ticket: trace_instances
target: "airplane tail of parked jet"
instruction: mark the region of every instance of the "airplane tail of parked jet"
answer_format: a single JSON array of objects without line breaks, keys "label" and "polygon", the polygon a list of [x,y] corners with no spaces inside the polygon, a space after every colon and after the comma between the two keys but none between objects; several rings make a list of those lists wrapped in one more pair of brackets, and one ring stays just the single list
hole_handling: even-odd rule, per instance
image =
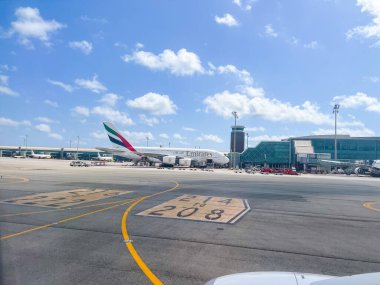
[{"label": "airplane tail of parked jet", "polygon": [[114,126],[112,123],[108,122],[103,122],[103,124],[107,132],[107,134],[114,147],[117,149],[128,150],[132,152],[137,153],[136,149],[128,142]]}]

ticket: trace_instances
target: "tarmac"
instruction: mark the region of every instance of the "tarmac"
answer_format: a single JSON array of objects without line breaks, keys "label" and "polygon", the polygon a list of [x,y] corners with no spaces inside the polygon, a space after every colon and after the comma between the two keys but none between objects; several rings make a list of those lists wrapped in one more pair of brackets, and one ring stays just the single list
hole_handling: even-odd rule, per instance
[{"label": "tarmac", "polygon": [[0,158],[0,284],[202,284],[211,279],[222,275],[251,271],[282,271],[303,272],[338,276],[380,271],[380,179],[368,177],[314,175],[284,176],[238,173],[229,170],[201,171],[127,167],[117,164],[80,168],[68,166],[71,161]]}]

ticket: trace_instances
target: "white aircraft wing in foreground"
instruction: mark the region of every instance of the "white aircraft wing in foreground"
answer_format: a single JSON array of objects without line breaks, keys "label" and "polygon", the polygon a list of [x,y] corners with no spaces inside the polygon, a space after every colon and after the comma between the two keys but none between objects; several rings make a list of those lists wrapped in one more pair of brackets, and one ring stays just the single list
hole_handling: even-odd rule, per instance
[{"label": "white aircraft wing in foreground", "polygon": [[323,275],[301,273],[289,272],[249,272],[243,273],[222,276],[209,281],[204,285],[380,285],[380,273],[374,273],[362,274],[350,276],[338,277]]}]

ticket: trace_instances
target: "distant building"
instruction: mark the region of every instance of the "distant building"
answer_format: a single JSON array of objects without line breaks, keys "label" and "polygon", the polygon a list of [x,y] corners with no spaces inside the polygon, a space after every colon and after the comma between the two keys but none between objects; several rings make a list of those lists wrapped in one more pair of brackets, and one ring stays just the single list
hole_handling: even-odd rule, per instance
[{"label": "distant building", "polygon": [[90,160],[98,157],[98,153],[104,154],[111,155],[113,154],[103,152],[99,150],[92,148],[74,148],[64,147],[66,148],[60,147],[43,147],[45,146],[37,147],[29,147],[25,148],[25,146],[0,146],[0,157],[12,157],[16,155],[22,156],[26,156],[30,155],[32,150],[37,154],[49,154],[54,159],[76,159],[78,154],[78,159]]},{"label": "distant building", "polygon": [[[246,127],[239,125],[235,126],[237,127],[233,126],[231,127],[231,131],[230,148],[231,152],[234,152],[241,153],[244,151],[245,147],[245,137],[244,128]],[[235,145],[235,149],[234,147]]]},{"label": "distant building", "polygon": [[[272,167],[283,167],[294,166],[298,169],[320,169],[326,167],[322,160],[331,160],[334,156],[334,135],[322,135],[320,136],[308,136],[291,138],[281,141],[265,141],[261,142],[255,147],[250,147],[240,154],[240,162],[241,166],[258,165],[264,165]],[[337,159],[340,161],[354,162],[358,161],[369,162],[380,158],[380,137],[352,137],[348,135],[337,135]]]}]

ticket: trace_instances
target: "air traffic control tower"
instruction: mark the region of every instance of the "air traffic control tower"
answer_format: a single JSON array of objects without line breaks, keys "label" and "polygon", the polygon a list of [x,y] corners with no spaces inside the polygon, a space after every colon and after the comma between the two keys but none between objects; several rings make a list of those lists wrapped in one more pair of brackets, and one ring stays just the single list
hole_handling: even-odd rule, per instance
[{"label": "air traffic control tower", "polygon": [[245,126],[239,125],[235,126],[232,126],[231,129],[230,151],[231,153],[233,152],[242,153],[245,149],[245,135],[244,130]]}]

